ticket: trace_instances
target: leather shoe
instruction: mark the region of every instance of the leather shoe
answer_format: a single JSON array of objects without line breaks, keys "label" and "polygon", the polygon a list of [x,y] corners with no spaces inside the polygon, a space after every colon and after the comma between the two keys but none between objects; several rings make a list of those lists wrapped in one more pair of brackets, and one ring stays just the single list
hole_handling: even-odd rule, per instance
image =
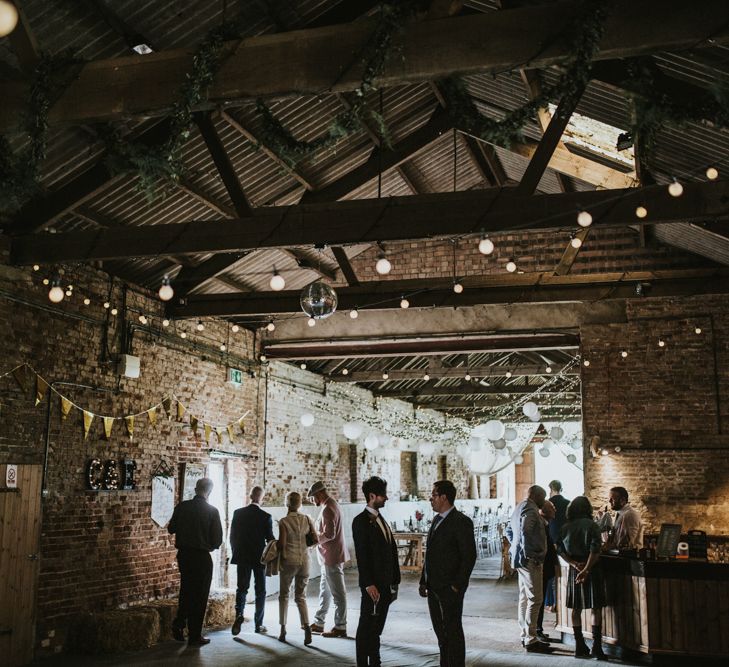
[{"label": "leather shoe", "polygon": [[322,637],[329,638],[335,637],[336,638],[346,638],[347,634],[346,629],[333,628],[329,631],[322,633]]},{"label": "leather shoe", "polygon": [[315,623],[310,624],[310,629],[313,634],[322,634],[324,631],[324,627]]},{"label": "leather shoe", "polygon": [[310,627],[306,626],[302,629],[304,629],[304,645],[309,646],[312,642],[312,631]]},{"label": "leather shoe", "polygon": [[268,631],[266,627],[262,625],[255,627],[255,633],[263,634],[267,634]]},{"label": "leather shoe", "polygon": [[550,640],[549,636],[540,631],[537,631],[536,634],[537,640],[542,643],[549,644],[551,640]]},{"label": "leather shoe", "polygon": [[232,634],[236,636],[240,633],[242,624],[244,621],[244,616],[240,615],[236,617],[231,629]]},{"label": "leather shoe", "polygon": [[535,641],[525,646],[525,651],[532,653],[550,653],[554,652],[554,648],[544,643],[539,641]]},{"label": "leather shoe", "polygon": [[203,646],[209,644],[211,640],[204,636],[202,636],[196,639],[192,639],[188,640],[188,646]]},{"label": "leather shoe", "polygon": [[172,634],[173,638],[177,641],[184,642],[185,640],[184,633],[184,629],[179,627],[173,626],[172,629]]}]

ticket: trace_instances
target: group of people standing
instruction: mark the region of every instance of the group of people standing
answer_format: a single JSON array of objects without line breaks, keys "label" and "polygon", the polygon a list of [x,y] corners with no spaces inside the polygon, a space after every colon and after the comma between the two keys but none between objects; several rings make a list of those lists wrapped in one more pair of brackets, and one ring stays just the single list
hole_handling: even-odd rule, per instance
[{"label": "group of people standing", "polygon": [[[267,634],[264,619],[267,565],[277,564],[280,578],[279,608],[280,640],[286,642],[286,626],[291,584],[304,634],[304,645],[310,645],[314,634],[329,637],[347,637],[347,602],[343,568],[349,557],[343,530],[341,509],[322,482],[315,483],[306,494],[320,509],[316,522],[301,512],[302,494],[290,492],[286,499],[288,514],[279,521],[279,539],[274,540],[272,516],[261,508],[264,490],[257,486],[250,493],[251,504],[234,512],[230,533],[232,561],[238,569],[233,635],[240,634],[245,602],[253,576],[255,593],[254,632]],[[427,599],[429,612],[440,650],[440,664],[444,667],[462,667],[465,663],[465,643],[462,625],[463,601],[477,556],[472,520],[454,508],[456,489],[452,482],[444,479],[435,483],[429,499],[435,515],[427,537],[425,560],[419,583],[419,594]],[[380,640],[391,604],[396,600],[401,579],[396,540],[381,512],[388,499],[386,480],[373,476],[361,485],[367,506],[351,522],[362,597],[356,639],[357,667],[376,667],[380,666]],[[203,646],[211,641],[201,634],[213,570],[210,553],[222,544],[222,527],[217,509],[207,502],[214,484],[207,478],[197,482],[195,498],[177,504],[167,530],[175,536],[181,580],[178,613],[173,622],[173,637],[182,642],[188,630],[188,646]],[[319,606],[310,624],[305,592],[309,577],[308,548],[316,545],[321,572]],[[335,609],[333,627],[327,631],[323,625],[333,600]]]},{"label": "group of people standing", "polygon": [[[637,549],[642,543],[642,523],[638,512],[628,504],[628,491],[621,486],[610,489],[609,501],[611,508],[617,512],[614,528],[604,542],[601,527],[594,521],[592,504],[585,496],[578,496],[570,502],[561,495],[562,485],[557,479],[549,483],[550,499],[542,487],[535,485],[530,487],[526,499],[516,506],[505,534],[510,543],[510,556],[512,565],[518,574],[519,589],[518,616],[522,644],[527,652],[550,653],[554,650],[543,628],[544,608],[553,593],[553,585],[559,555],[570,565],[565,604],[571,611],[571,619],[575,640],[575,657],[591,657],[601,660],[608,660],[602,649],[602,609],[605,605],[605,586],[603,573],[599,565],[600,554],[607,549]],[[588,647],[583,637],[581,617],[584,609],[591,609],[592,648]]]}]

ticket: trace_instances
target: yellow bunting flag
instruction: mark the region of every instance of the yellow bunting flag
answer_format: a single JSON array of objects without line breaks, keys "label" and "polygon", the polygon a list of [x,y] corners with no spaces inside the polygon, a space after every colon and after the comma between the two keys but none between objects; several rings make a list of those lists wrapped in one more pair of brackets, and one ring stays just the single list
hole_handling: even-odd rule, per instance
[{"label": "yellow bunting flag", "polygon": [[135,418],[134,415],[124,416],[126,427],[130,440],[133,438],[134,430],[134,422]]},{"label": "yellow bunting flag", "polygon": [[205,441],[209,444],[210,437],[212,429],[211,425],[204,423]]},{"label": "yellow bunting flag", "polygon": [[61,411],[62,419],[66,419],[73,405],[71,401],[64,396],[60,396],[61,404]]},{"label": "yellow bunting flag", "polygon": [[149,419],[150,424],[154,427],[156,427],[157,419],[157,406],[155,406],[146,411]]},{"label": "yellow bunting flag", "polygon": [[190,425],[192,430],[195,435],[197,434],[198,424],[198,418],[192,415],[190,417]]},{"label": "yellow bunting flag", "polygon": [[168,420],[170,420],[172,416],[171,413],[171,398],[167,397],[162,399],[162,405],[166,412]]},{"label": "yellow bunting flag", "polygon": [[24,391],[26,390],[26,366],[22,365],[14,369],[12,373],[20,388]]},{"label": "yellow bunting flag", "polygon": [[83,418],[84,436],[85,440],[88,435],[94,416],[90,411],[84,410],[83,413]]},{"label": "yellow bunting flag", "polygon": [[177,421],[182,421],[184,417],[186,410],[184,406],[178,400],[177,405]]},{"label": "yellow bunting flag", "polygon": [[221,445],[223,441],[223,436],[224,428],[222,427],[215,427],[215,431],[217,435],[219,444],[220,443]]},{"label": "yellow bunting flag", "polygon": [[241,432],[241,434],[245,435],[245,428],[244,417],[241,417],[237,422]]},{"label": "yellow bunting flag", "polygon": [[35,405],[37,406],[44,398],[49,385],[40,375],[36,375],[36,394]]},{"label": "yellow bunting flag", "polygon": [[105,437],[109,441],[112,429],[115,418],[113,417],[104,416],[103,421]]},{"label": "yellow bunting flag", "polygon": [[234,439],[234,431],[233,424],[228,424],[226,428],[229,436],[230,442],[233,443]]}]

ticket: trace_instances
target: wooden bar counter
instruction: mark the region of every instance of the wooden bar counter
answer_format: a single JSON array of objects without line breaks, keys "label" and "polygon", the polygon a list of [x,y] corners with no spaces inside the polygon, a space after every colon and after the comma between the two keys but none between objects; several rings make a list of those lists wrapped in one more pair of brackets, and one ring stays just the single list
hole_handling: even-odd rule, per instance
[{"label": "wooden bar counter", "polygon": [[[708,658],[729,658],[729,564],[698,561],[643,561],[618,556],[602,555],[600,564],[605,574],[607,593],[607,607],[603,609],[603,640],[613,654],[626,656],[642,654],[655,658],[662,656],[700,656]],[[564,635],[573,635],[570,610],[565,606],[568,568],[564,561],[560,561],[560,575],[557,587],[557,630]],[[585,611],[582,618],[582,626],[587,637],[591,628],[590,612]]]}]

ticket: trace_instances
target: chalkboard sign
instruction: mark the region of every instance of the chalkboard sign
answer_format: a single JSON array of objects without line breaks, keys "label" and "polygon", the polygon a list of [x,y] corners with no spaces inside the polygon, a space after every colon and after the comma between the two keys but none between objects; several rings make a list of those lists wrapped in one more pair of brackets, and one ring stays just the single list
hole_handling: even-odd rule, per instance
[{"label": "chalkboard sign", "polygon": [[675,557],[677,550],[677,545],[680,540],[681,528],[681,524],[662,524],[659,535],[656,554],[658,558],[670,558]]},{"label": "chalkboard sign", "polygon": [[689,544],[689,558],[707,560],[707,537],[705,531],[697,530],[688,531],[686,542]]}]

